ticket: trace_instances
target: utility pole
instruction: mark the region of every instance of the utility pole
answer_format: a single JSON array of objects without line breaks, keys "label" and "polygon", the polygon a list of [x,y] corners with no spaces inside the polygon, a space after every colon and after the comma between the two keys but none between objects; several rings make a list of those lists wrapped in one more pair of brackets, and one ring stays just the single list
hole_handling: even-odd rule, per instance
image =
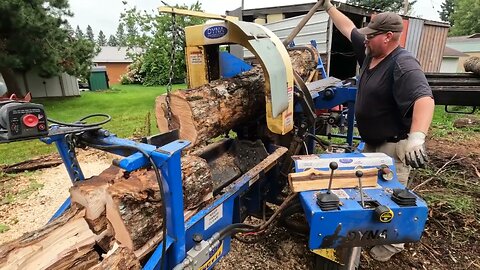
[{"label": "utility pole", "polygon": [[409,6],[409,2],[408,0],[404,0],[403,13],[405,15],[407,15]]}]

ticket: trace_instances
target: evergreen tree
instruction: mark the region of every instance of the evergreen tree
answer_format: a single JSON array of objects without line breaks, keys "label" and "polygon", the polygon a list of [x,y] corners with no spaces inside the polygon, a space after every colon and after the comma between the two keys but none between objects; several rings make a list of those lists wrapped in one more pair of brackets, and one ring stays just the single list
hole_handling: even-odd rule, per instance
[{"label": "evergreen tree", "polygon": [[100,46],[106,46],[107,42],[106,37],[103,32],[104,31],[100,30],[98,36],[97,41],[97,45]]},{"label": "evergreen tree", "polygon": [[86,32],[86,36],[91,42],[95,42],[95,38],[94,36],[92,27],[89,25],[88,24]]},{"label": "evergreen tree", "polygon": [[2,16],[0,23],[0,72],[4,79],[10,94],[16,93],[19,97],[23,95],[17,81],[15,71],[25,72],[35,67],[40,76],[49,77],[65,72],[75,76],[82,76],[87,74],[92,64],[92,59],[95,54],[94,45],[86,40],[76,37],[82,35],[81,31],[69,32],[65,17],[73,16],[69,8],[68,0],[57,0],[53,1],[47,0],[24,1],[14,0],[1,0],[0,9]]},{"label": "evergreen tree", "polygon": [[119,46],[126,46],[126,40],[124,28],[124,24],[122,22],[120,23],[119,24],[117,28],[116,34],[116,38],[117,44]]},{"label": "evergreen tree", "polygon": [[441,5],[441,10],[439,11],[438,12],[440,16],[440,19],[445,22],[449,22],[451,26],[452,24],[453,26],[453,18],[452,16],[454,12],[454,0],[444,0],[444,1]]},{"label": "evergreen tree", "polygon": [[110,35],[110,36],[107,43],[108,46],[118,46],[118,43],[116,37],[114,35]]},{"label": "evergreen tree", "polygon": [[80,40],[80,39],[84,39],[84,37],[85,37],[83,32],[79,26],[77,24],[77,27],[75,33],[75,37]]}]

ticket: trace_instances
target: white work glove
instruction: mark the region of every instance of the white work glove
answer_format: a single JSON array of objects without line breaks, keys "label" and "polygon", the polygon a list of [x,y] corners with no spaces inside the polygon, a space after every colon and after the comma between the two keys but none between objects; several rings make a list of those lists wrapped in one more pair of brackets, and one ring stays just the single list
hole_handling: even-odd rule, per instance
[{"label": "white work glove", "polygon": [[409,164],[413,168],[423,168],[428,160],[425,148],[425,139],[426,135],[422,132],[413,132],[408,134],[408,138],[404,140],[399,141],[396,146],[397,155],[404,164],[408,166]]},{"label": "white work glove", "polygon": [[331,0],[319,0],[319,2],[320,2],[324,1],[323,2],[322,6],[326,12],[327,11],[332,7],[333,7],[333,3],[332,5]]}]

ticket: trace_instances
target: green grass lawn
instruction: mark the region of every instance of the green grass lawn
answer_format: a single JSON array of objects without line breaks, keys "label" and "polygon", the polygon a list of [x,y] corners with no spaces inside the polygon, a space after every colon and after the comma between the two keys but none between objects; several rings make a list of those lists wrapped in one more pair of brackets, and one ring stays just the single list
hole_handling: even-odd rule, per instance
[{"label": "green grass lawn", "polygon": [[[135,133],[145,130],[147,115],[150,112],[150,127],[153,133],[157,132],[155,121],[154,105],[156,96],[165,93],[166,89],[164,86],[156,87],[147,87],[135,85],[114,85],[111,90],[90,92],[82,92],[80,97],[76,97],[45,99],[35,99],[31,102],[39,103],[44,105],[48,117],[63,122],[73,122],[89,114],[96,113],[105,113],[112,116],[112,121],[102,126],[121,137],[130,137]],[[0,164],[11,164],[29,159],[36,156],[55,152],[56,148],[52,145],[47,145],[37,140],[25,141],[7,144],[0,144]],[[185,88],[185,85],[176,85],[173,89]],[[89,123],[100,120],[102,118],[92,118]]]}]

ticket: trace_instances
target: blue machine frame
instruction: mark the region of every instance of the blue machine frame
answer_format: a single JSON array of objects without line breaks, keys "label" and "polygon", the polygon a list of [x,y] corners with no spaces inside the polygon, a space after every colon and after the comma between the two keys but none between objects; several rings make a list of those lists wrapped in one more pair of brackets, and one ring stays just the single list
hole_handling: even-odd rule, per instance
[{"label": "blue machine frame", "polygon": [[[193,235],[199,232],[205,239],[211,237],[217,232],[231,224],[240,221],[239,202],[239,196],[249,196],[248,191],[256,189],[267,173],[277,164],[278,160],[288,149],[281,147],[272,147],[269,156],[253,168],[225,188],[225,193],[218,198],[211,204],[194,215],[185,222],[184,216],[182,183],[180,158],[182,149],[188,146],[190,142],[182,140],[172,142],[160,147],[119,138],[103,130],[98,130],[94,143],[100,148],[119,155],[126,156],[117,164],[123,169],[130,172],[149,165],[148,159],[142,154],[137,152],[130,155],[129,151],[121,150],[122,146],[134,147],[142,150],[152,157],[161,173],[165,192],[164,197],[167,210],[167,248],[166,269],[172,269],[186,258],[186,252],[194,246]],[[41,139],[48,144],[55,143],[63,160],[72,182],[85,180],[74,154],[72,155],[70,143],[67,139],[69,135],[60,134]],[[217,261],[221,257],[229,252],[230,238],[226,237],[223,241],[218,243],[212,256],[215,260],[208,261],[205,269],[210,269]],[[159,245],[143,267],[143,269],[160,269],[160,264],[163,245]],[[62,214],[70,205],[70,199],[67,199],[52,217],[52,220]],[[107,148],[112,146],[117,146],[120,148]],[[259,197],[259,193],[251,196]]]}]

